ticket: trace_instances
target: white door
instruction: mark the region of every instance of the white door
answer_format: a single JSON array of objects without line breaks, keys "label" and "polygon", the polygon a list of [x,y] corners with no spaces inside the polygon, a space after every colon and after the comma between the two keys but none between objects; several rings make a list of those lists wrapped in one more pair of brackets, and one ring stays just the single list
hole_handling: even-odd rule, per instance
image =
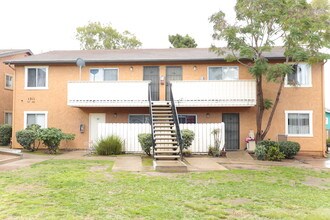
[{"label": "white door", "polygon": [[104,113],[90,113],[89,116],[89,133],[90,145],[92,145],[98,138],[98,124],[101,123],[105,123],[106,121],[106,114]]}]

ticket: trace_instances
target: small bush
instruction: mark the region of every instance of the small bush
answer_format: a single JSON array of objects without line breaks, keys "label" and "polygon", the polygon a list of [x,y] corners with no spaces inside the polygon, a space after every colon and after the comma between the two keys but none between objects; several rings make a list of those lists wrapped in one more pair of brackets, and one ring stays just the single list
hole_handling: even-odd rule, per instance
[{"label": "small bush", "polygon": [[3,124],[5,125],[0,125],[0,146],[6,146],[10,144],[10,142],[12,134],[12,126],[7,124]]},{"label": "small bush", "polygon": [[266,159],[272,161],[280,161],[285,158],[285,157],[284,153],[281,152],[278,146],[272,146],[268,149],[267,154],[267,155]]},{"label": "small bush", "polygon": [[183,153],[182,151],[183,156],[187,157],[191,157],[192,156],[192,152],[190,150],[184,149],[183,149]]},{"label": "small bush", "polygon": [[276,141],[266,140],[261,140],[263,141],[260,141],[256,144],[258,145],[262,145],[266,148],[267,152],[269,148],[273,146],[278,146],[278,143]]},{"label": "small bush", "polygon": [[284,154],[285,158],[290,159],[294,158],[295,155],[299,152],[300,148],[300,144],[296,142],[286,141],[278,142],[280,151]]},{"label": "small bush", "polygon": [[209,154],[209,156],[218,157],[220,156],[220,152],[218,147],[209,146],[208,156]]},{"label": "small bush", "polygon": [[329,137],[326,141],[326,144],[329,148],[330,146],[330,139]]},{"label": "small bush", "polygon": [[255,150],[255,154],[258,160],[266,160],[267,156],[267,147],[258,143]]},{"label": "small bush", "polygon": [[138,140],[141,146],[143,151],[149,156],[151,156],[151,155],[150,151],[151,153],[152,143],[152,136],[151,134],[143,133],[138,135]]},{"label": "small bush", "polygon": [[52,153],[56,153],[60,144],[61,140],[65,139],[64,138],[64,134],[60,129],[56,128],[46,128],[40,130],[39,137],[38,137],[48,149],[49,153],[54,154]]},{"label": "small bush", "polygon": [[36,132],[32,130],[31,130],[23,129],[25,130],[17,131],[16,133],[16,137],[17,141],[23,148],[33,152],[34,150],[35,152],[38,148],[39,147],[35,145],[35,141],[36,141],[38,136]]},{"label": "small bush", "polygon": [[119,137],[115,135],[110,135],[112,136],[109,136],[96,142],[95,147],[96,153],[99,155],[117,155],[122,153],[123,143],[123,142],[120,137]]},{"label": "small bush", "polygon": [[183,142],[183,147],[184,149],[188,149],[191,145],[195,137],[195,133],[192,131],[188,129],[183,129],[182,131],[181,129],[181,134]]}]

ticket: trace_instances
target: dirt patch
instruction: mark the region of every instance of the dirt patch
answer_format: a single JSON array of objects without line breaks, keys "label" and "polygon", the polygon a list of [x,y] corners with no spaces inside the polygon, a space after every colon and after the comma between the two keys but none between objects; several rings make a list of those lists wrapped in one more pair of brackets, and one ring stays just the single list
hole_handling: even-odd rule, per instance
[{"label": "dirt patch", "polygon": [[234,199],[226,199],[225,198],[224,203],[229,204],[233,206],[243,205],[249,203],[253,201],[251,199],[243,198],[236,198]]},{"label": "dirt patch", "polygon": [[108,166],[94,166],[90,168],[90,171],[95,172],[101,171],[105,171],[110,167]]},{"label": "dirt patch", "polygon": [[330,178],[321,178],[313,177],[309,177],[302,183],[308,186],[316,187],[322,189],[330,189]]},{"label": "dirt patch", "polygon": [[259,165],[247,164],[221,164],[221,165],[226,167],[226,168],[230,170],[235,169],[254,170],[264,171],[268,170],[268,167]]},{"label": "dirt patch", "polygon": [[7,192],[8,191],[15,192],[24,192],[29,191],[31,192],[36,191],[36,193],[41,186],[25,184],[21,184],[19,185],[11,185],[6,187]]}]

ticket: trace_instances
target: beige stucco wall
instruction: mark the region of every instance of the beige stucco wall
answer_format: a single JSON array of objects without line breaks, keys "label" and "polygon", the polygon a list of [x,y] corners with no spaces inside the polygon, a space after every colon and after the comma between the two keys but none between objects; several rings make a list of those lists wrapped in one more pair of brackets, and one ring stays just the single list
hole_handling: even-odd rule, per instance
[{"label": "beige stucco wall", "polygon": [[[25,70],[24,66],[16,66],[15,88],[14,95],[14,125],[13,130],[17,131],[24,128],[24,111],[48,111],[48,127],[56,127],[61,129],[65,132],[76,134],[76,139],[69,144],[71,148],[83,149],[88,146],[89,136],[89,113],[106,113],[106,121],[114,123],[127,123],[129,114],[148,114],[149,110],[145,108],[74,108],[67,105],[67,82],[72,81],[79,80],[79,69],[74,65],[50,65],[48,71],[48,90],[24,90]],[[275,116],[273,120],[272,127],[266,138],[276,139],[277,135],[285,133],[285,110],[309,110],[313,111],[313,137],[299,138],[289,137],[289,140],[298,141],[301,145],[302,149],[302,153],[314,154],[321,155],[324,150],[325,141],[324,122],[324,115],[323,86],[321,78],[322,65],[314,65],[312,69],[313,72],[312,77],[313,88],[284,88]],[[160,66],[160,76],[166,76],[166,65],[182,66],[183,72],[183,80],[199,80],[202,78],[207,79],[207,66],[227,65],[232,66],[236,64],[224,62],[222,63],[206,63],[176,64],[166,63],[146,65],[129,64],[111,65],[106,64],[88,65],[82,69],[82,80],[89,80],[89,68],[119,68],[119,80],[143,80],[143,66]],[[245,149],[245,144],[244,140],[248,133],[251,129],[255,131],[255,107],[233,108],[178,108],[179,114],[197,114],[197,123],[213,123],[222,121],[222,113],[240,113],[240,148]],[[270,99],[274,99],[277,91],[278,84],[272,83],[263,84],[266,88],[265,97]],[[245,67],[239,65],[239,79],[251,79],[250,75]],[[160,97],[163,101],[165,97],[165,85],[160,85]],[[85,132],[80,134],[79,130],[79,124],[85,124]],[[13,147],[20,147],[13,136]],[[266,111],[265,118],[268,118],[269,111]],[[132,65],[133,71],[129,70]],[[195,71],[193,66],[197,66]],[[209,117],[205,117],[208,112]]]}]

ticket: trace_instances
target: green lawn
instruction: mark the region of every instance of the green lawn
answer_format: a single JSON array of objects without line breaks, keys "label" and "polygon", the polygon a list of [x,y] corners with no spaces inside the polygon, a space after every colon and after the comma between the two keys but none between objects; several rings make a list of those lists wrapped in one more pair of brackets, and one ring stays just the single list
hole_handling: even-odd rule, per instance
[{"label": "green lawn", "polygon": [[138,173],[118,172],[111,172],[113,163],[105,160],[51,160],[34,165],[30,168],[8,172],[0,172],[0,219],[220,219],[328,219],[330,215],[330,172],[324,172],[283,167],[274,167],[264,171],[248,170],[233,170],[216,172],[177,174],[159,174],[155,172]]}]

